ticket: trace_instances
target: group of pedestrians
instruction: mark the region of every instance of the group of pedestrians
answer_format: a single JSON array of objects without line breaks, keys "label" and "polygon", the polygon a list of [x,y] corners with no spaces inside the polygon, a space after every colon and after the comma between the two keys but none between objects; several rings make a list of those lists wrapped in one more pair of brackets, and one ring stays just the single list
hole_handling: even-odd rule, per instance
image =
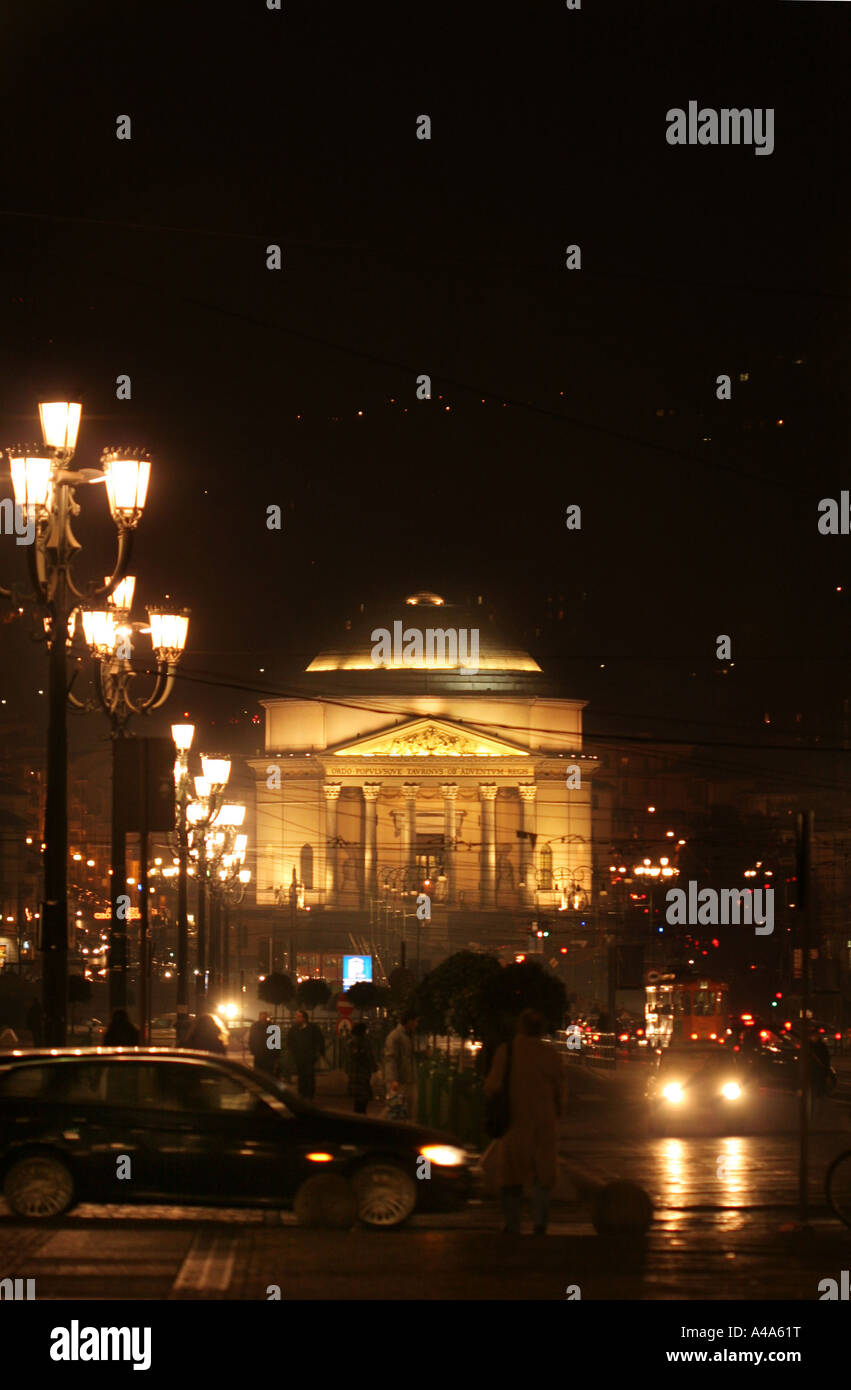
[{"label": "group of pedestrians", "polygon": [[[262,1013],[249,1032],[248,1044],[257,1070],[289,1079],[295,1073],[298,1094],[308,1099],[315,1098],[317,1068],[325,1058],[325,1041],[321,1029],[309,1020],[304,1011],[299,1010],[282,1046],[277,1045],[278,1034],[267,1013]],[[406,1012],[387,1037],[383,1052],[383,1079],[388,1117],[396,1119],[416,1119],[416,1077],[413,1038],[417,1022],[414,1013]],[[345,1063],[355,1114],[366,1114],[381,1067],[369,1038],[366,1024],[360,1020],[353,1025]]]},{"label": "group of pedestrians", "polygon": [[267,1012],[261,1012],[258,1019],[249,1030],[248,1043],[255,1069],[288,1080],[296,1074],[298,1094],[307,1099],[314,1099],[316,1089],[316,1069],[325,1057],[325,1041],[321,1028],[310,1021],[304,1010],[298,1010],[292,1026],[287,1032],[284,1046],[280,1045],[280,1027],[271,1021]]}]

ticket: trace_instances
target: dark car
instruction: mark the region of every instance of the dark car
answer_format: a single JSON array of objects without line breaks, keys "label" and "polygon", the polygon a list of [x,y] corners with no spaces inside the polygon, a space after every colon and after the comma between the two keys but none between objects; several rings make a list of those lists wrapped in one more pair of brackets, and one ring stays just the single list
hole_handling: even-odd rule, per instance
[{"label": "dark car", "polygon": [[340,1175],[351,1183],[361,1222],[376,1229],[398,1226],[416,1210],[451,1210],[463,1205],[472,1191],[474,1156],[445,1134],[422,1127],[322,1111],[271,1077],[210,1053],[150,1048],[27,1050],[0,1055],[0,1189],[15,1215],[32,1219],[59,1217],[77,1203],[172,1202],[191,1205],[291,1206],[303,1182],[320,1172]]},{"label": "dark car", "polygon": [[739,1055],[726,1045],[700,1043],[689,1046],[671,1046],[658,1053],[649,1078],[646,1093],[649,1106],[649,1125],[656,1133],[696,1128],[740,1128],[747,1108],[750,1078]]},{"label": "dark car", "polygon": [[[800,1086],[800,1037],[796,1032],[756,1025],[740,1029],[735,1037],[743,1063],[751,1077],[758,1085],[789,1091],[797,1091]],[[830,1064],[829,1053],[825,1064],[817,1053],[810,1053],[810,1082],[817,1095],[829,1094],[836,1086],[838,1077]]]}]

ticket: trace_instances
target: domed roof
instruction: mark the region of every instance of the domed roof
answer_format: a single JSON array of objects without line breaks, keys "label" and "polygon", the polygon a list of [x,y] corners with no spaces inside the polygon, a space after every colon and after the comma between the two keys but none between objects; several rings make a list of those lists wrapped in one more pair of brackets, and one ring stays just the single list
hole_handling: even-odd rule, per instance
[{"label": "domed roof", "polygon": [[419,591],[385,612],[378,611],[345,633],[333,646],[319,653],[306,669],[308,674],[327,672],[372,672],[379,676],[383,672],[435,672],[472,678],[481,673],[540,673],[541,668],[530,654],[518,648],[500,634],[481,608],[447,604],[443,597],[429,591]]}]

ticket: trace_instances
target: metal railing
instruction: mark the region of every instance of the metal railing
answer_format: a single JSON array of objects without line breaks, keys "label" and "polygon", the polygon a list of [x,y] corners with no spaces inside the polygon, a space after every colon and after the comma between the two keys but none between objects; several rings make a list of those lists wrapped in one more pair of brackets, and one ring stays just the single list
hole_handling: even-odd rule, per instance
[{"label": "metal railing", "polygon": [[616,1062],[617,1035],[613,1033],[596,1033],[592,1035],[586,1032],[581,1035],[581,1046],[569,1045],[578,1035],[561,1029],[553,1038],[553,1044],[558,1050],[560,1054],[578,1064],[584,1063],[602,1066],[614,1067]]},{"label": "metal railing", "polygon": [[460,1068],[455,1060],[442,1057],[425,1059],[417,1062],[417,1121],[451,1133],[459,1142],[472,1144],[482,1149],[488,1142],[484,1127],[485,1104],[482,1079],[473,1070]]}]

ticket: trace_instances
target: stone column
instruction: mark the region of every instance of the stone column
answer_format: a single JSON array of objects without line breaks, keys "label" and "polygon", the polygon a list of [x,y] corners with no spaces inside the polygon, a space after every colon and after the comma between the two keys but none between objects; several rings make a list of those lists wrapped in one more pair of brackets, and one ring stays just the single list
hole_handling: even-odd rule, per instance
[{"label": "stone column", "polygon": [[416,800],[419,788],[418,784],[410,783],[405,783],[402,788],[405,804],[405,817],[403,825],[403,862],[406,869],[414,867],[416,848]]},{"label": "stone column", "polygon": [[341,783],[322,784],[325,797],[325,818],[326,834],[325,873],[326,901],[328,905],[335,903],[339,885],[337,834],[337,804],[341,789]]},{"label": "stone column", "polygon": [[444,865],[448,880],[446,902],[447,906],[457,902],[456,868],[456,805],[458,790],[457,784],[441,784],[440,789],[444,799]]},{"label": "stone column", "polygon": [[[521,871],[520,875],[522,899],[525,904],[534,906],[536,902],[536,871],[535,866],[536,858],[533,843],[530,839],[524,838],[520,840],[521,850]],[[536,798],[537,788],[536,784],[520,784],[518,788],[520,799],[520,829],[528,834],[535,834],[536,824]]]},{"label": "stone column", "polygon": [[495,907],[496,884],[496,855],[495,804],[498,788],[497,784],[483,784],[478,785],[481,802],[482,845],[481,854],[480,905],[484,909],[491,909]]},{"label": "stone column", "polygon": [[365,783],[362,788],[364,803],[364,855],[363,890],[366,901],[377,894],[377,803],[381,787],[381,783]]}]

